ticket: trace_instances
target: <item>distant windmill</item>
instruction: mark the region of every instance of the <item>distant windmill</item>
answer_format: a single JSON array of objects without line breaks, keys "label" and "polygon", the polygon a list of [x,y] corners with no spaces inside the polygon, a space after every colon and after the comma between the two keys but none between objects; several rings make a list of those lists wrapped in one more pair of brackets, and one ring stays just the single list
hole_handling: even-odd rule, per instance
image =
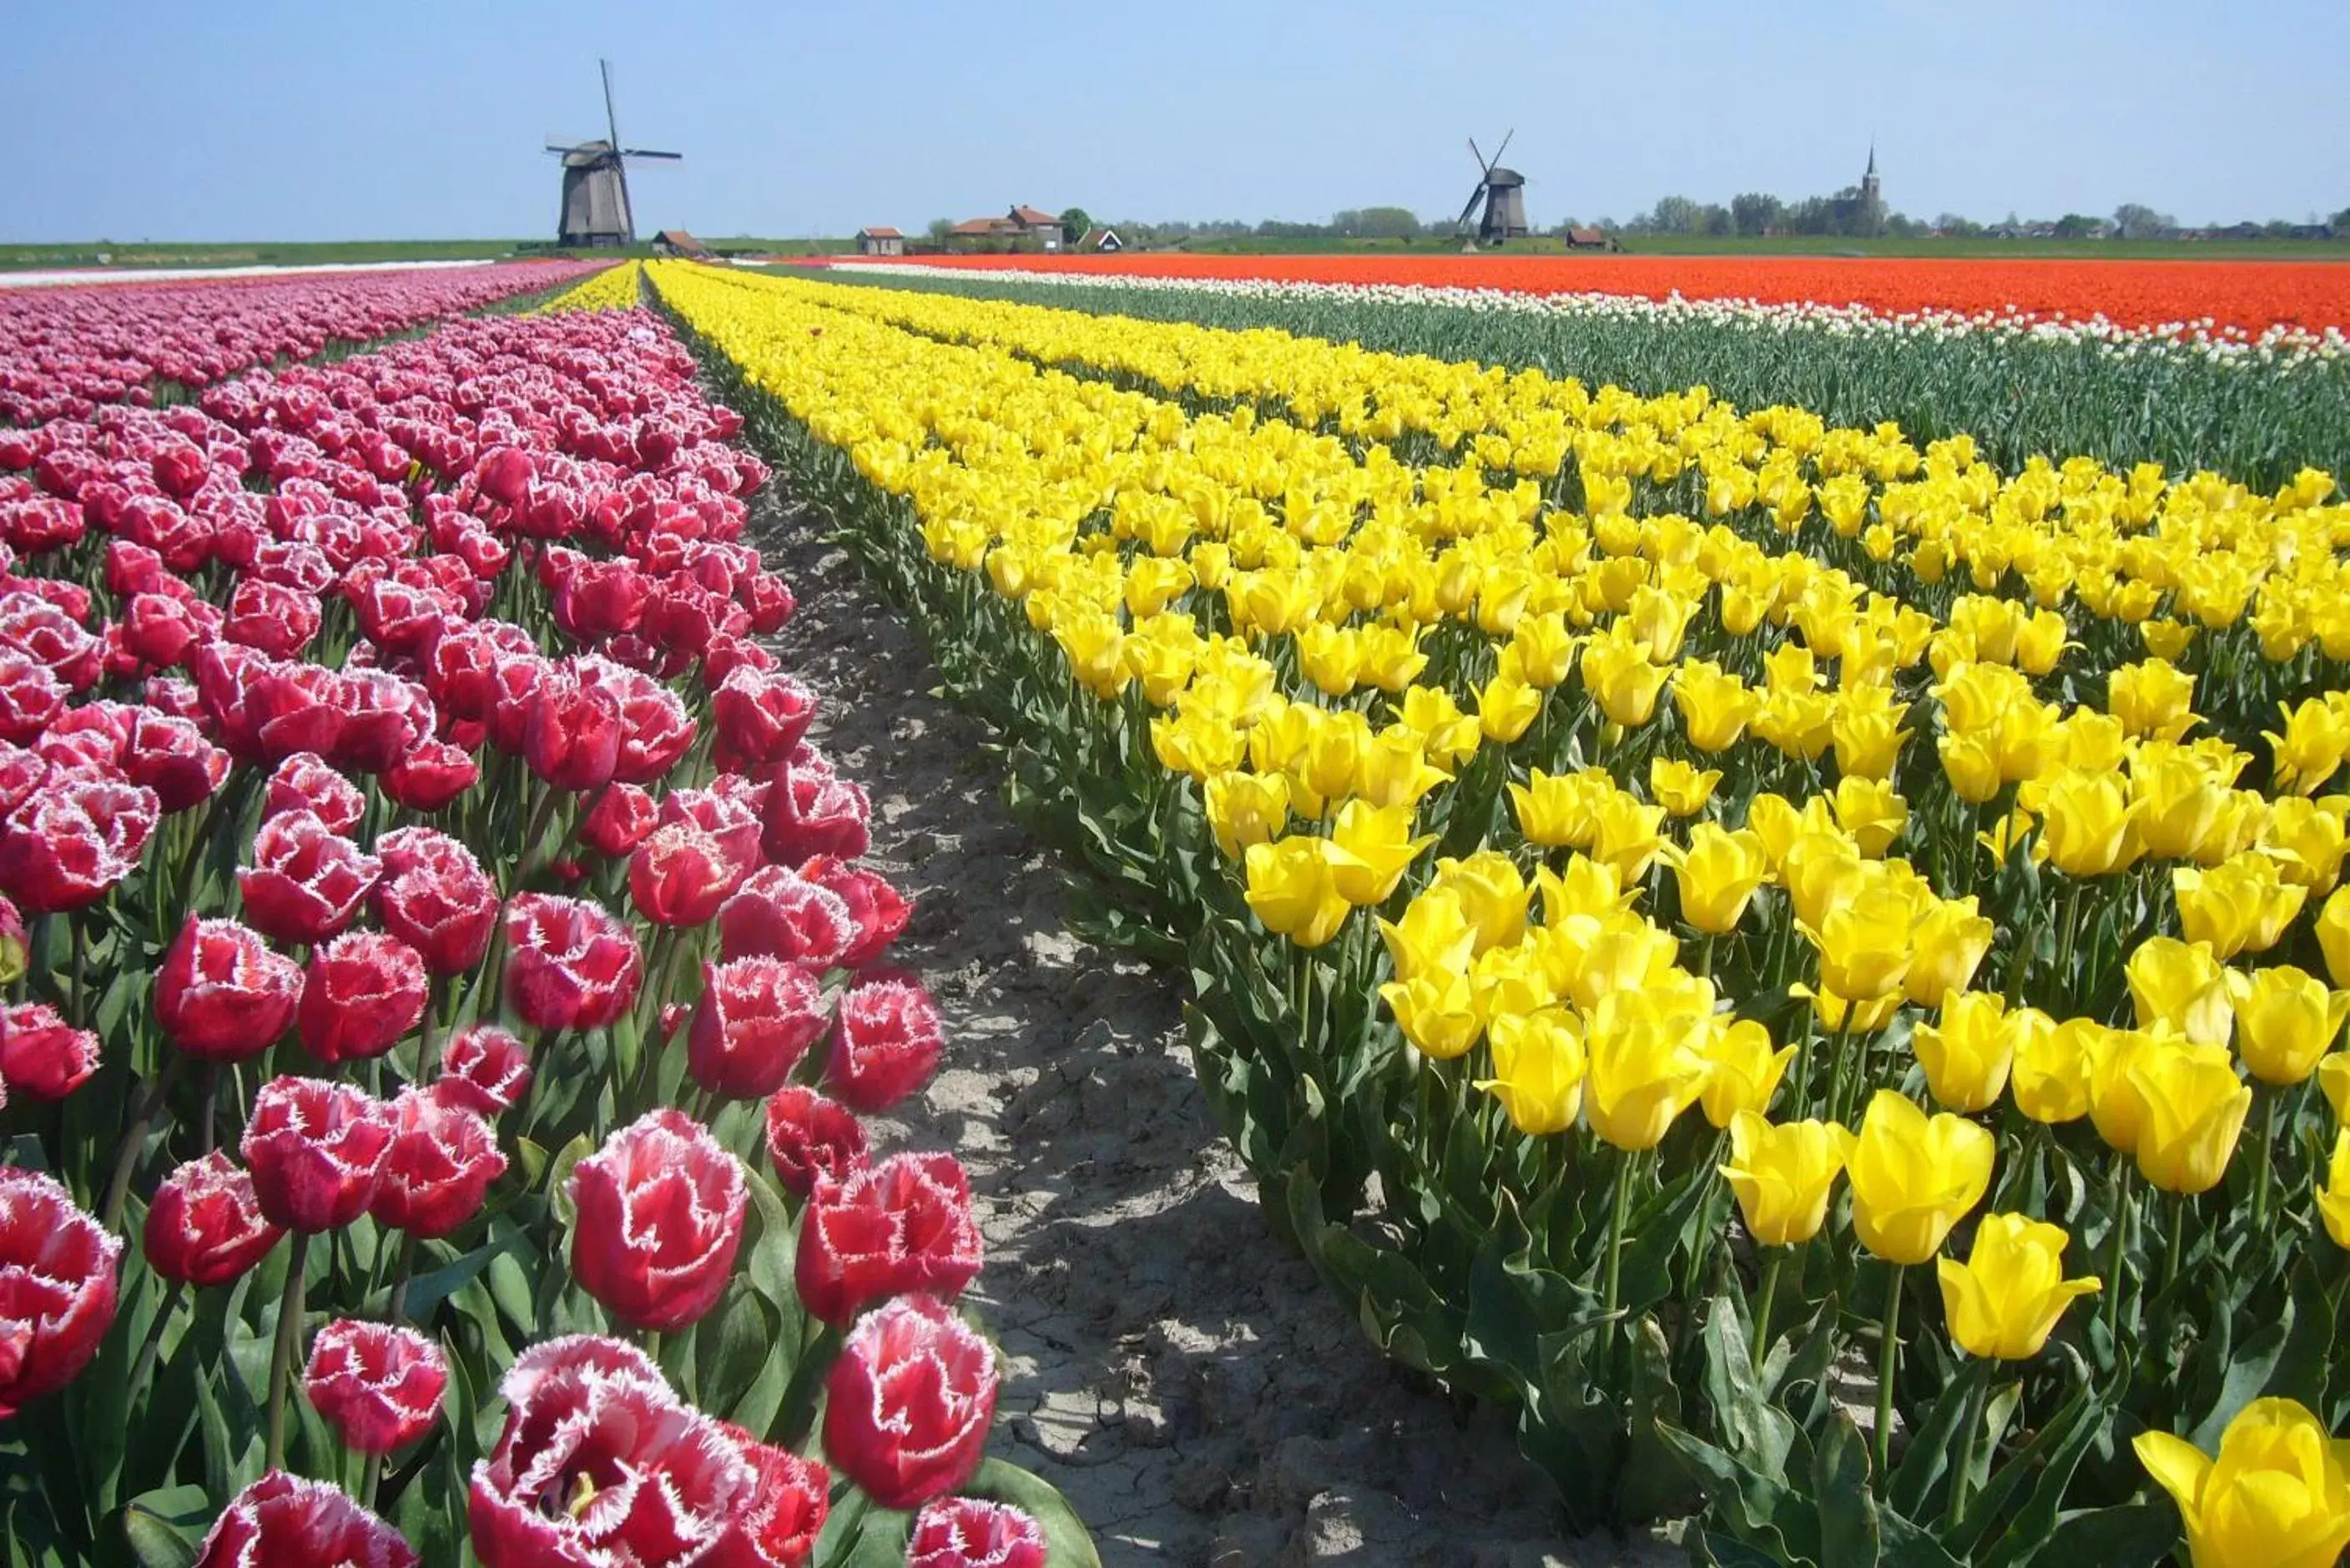
[{"label": "distant windmill", "polygon": [[1456,222],[1456,228],[1465,229],[1471,215],[1482,200],[1485,207],[1478,223],[1477,237],[1482,244],[1500,244],[1509,239],[1524,237],[1529,232],[1523,202],[1523,175],[1498,163],[1515,130],[1512,129],[1491,161],[1484,157],[1471,137],[1468,143],[1480,169],[1480,179]]},{"label": "distant windmill", "polygon": [[635,243],[635,229],[625,174],[624,159],[680,160],[681,153],[622,148],[616,125],[609,62],[599,60],[608,120],[608,139],[567,144],[550,140],[546,149],[562,159],[563,179],[558,243],[562,246],[620,246]]}]

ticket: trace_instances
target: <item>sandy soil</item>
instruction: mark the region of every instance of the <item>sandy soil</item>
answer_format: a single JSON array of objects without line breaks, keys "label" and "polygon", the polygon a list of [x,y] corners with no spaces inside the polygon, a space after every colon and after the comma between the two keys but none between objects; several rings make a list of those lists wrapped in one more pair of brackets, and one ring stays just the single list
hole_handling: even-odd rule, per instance
[{"label": "sandy soil", "polygon": [[1095,1531],[1107,1568],[1172,1564],[1252,1568],[1323,1562],[1433,1568],[1535,1568],[1683,1561],[1664,1539],[1565,1541],[1544,1480],[1519,1459],[1502,1424],[1413,1386],[1365,1341],[1345,1304],[1264,1230],[1245,1170],[1209,1119],[1183,1045],[1176,978],[1078,941],[1065,930],[1062,872],[1005,812],[984,725],[930,694],[938,679],[917,639],[806,519],[770,510],[758,540],[797,592],[801,610],[778,640],[791,668],[824,699],[814,737],[873,794],[875,864],[920,902],[896,957],[922,974],[946,1018],[949,1056],[925,1097],[875,1130],[882,1146],[951,1147],[970,1168],[991,1255],[974,1293],[1011,1362],[996,1449],[1059,1486]]}]

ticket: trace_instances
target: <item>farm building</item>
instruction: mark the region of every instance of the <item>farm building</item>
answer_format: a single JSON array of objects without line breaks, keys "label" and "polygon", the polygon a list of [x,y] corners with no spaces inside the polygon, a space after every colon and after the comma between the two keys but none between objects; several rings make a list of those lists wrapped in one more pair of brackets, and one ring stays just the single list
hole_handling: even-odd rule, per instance
[{"label": "farm building", "polygon": [[856,238],[859,255],[879,256],[899,256],[905,253],[905,237],[899,230],[887,226],[873,226],[858,230]]},{"label": "farm building", "polygon": [[970,219],[952,225],[946,235],[949,243],[961,248],[974,248],[985,242],[997,242],[1006,248],[1025,248],[1031,245],[1048,252],[1059,252],[1068,239],[1056,216],[1031,207],[1016,204],[1003,216]]},{"label": "farm building", "polygon": [[1075,249],[1086,253],[1113,254],[1125,249],[1124,242],[1113,227],[1097,226],[1088,229],[1076,243]]},{"label": "farm building", "polygon": [[654,236],[653,244],[656,252],[661,255],[707,258],[710,253],[706,245],[685,231],[672,230],[661,230]]}]

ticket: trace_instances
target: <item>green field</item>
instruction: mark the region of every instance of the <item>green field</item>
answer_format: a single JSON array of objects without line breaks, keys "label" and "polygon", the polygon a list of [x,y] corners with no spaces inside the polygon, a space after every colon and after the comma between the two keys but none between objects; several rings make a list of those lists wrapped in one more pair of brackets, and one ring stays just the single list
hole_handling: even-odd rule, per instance
[{"label": "green field", "polygon": [[[1626,254],[1661,255],[1838,255],[1846,256],[2220,260],[2350,260],[2350,241],[2080,241],[1916,238],[1861,242],[1837,236],[1792,236],[1760,239],[1630,234],[1619,236]],[[112,267],[326,265],[391,261],[462,260],[553,254],[542,241],[484,240],[110,244],[107,241],[0,244],[0,270],[95,266],[103,254]],[[1245,254],[1452,254],[1461,247],[1455,236],[1424,236],[1412,240],[1274,239],[1250,237],[1192,239],[1171,248],[1197,253]],[[792,239],[702,235],[703,242],[721,254],[838,254],[855,251],[854,238]],[[1565,254],[1565,241],[1544,235],[1512,244],[1509,254]],[[574,253],[611,257],[651,255],[650,242],[627,250]]]}]

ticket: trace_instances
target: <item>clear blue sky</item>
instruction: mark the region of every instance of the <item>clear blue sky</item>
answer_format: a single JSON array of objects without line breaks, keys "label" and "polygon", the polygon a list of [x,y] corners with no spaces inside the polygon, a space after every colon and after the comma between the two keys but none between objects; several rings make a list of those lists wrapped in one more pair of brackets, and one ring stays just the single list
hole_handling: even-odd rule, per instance
[{"label": "clear blue sky", "polygon": [[2350,205],[2350,100],[2326,84],[2350,50],[2346,0],[2265,0],[2231,6],[2177,0],[1681,0],[1673,4],[1045,0],[727,4],[405,0],[400,4],[7,0],[0,8],[0,241],[534,236],[552,230],[558,181],[542,136],[601,133],[595,57],[614,57],[623,138],[687,155],[632,178],[640,226],[792,237],[999,212],[1014,202],[1111,216],[1321,219],[1336,209],[1391,202],[1449,219],[1475,178],[1463,137],[1492,142],[1512,125],[1535,222],[1630,216],[1667,192],[1721,202],[1745,189],[1800,197],[1854,182],[1874,135],[1891,204],[1914,215],[2052,216],[2139,200],[2191,223],[2327,213]]}]

